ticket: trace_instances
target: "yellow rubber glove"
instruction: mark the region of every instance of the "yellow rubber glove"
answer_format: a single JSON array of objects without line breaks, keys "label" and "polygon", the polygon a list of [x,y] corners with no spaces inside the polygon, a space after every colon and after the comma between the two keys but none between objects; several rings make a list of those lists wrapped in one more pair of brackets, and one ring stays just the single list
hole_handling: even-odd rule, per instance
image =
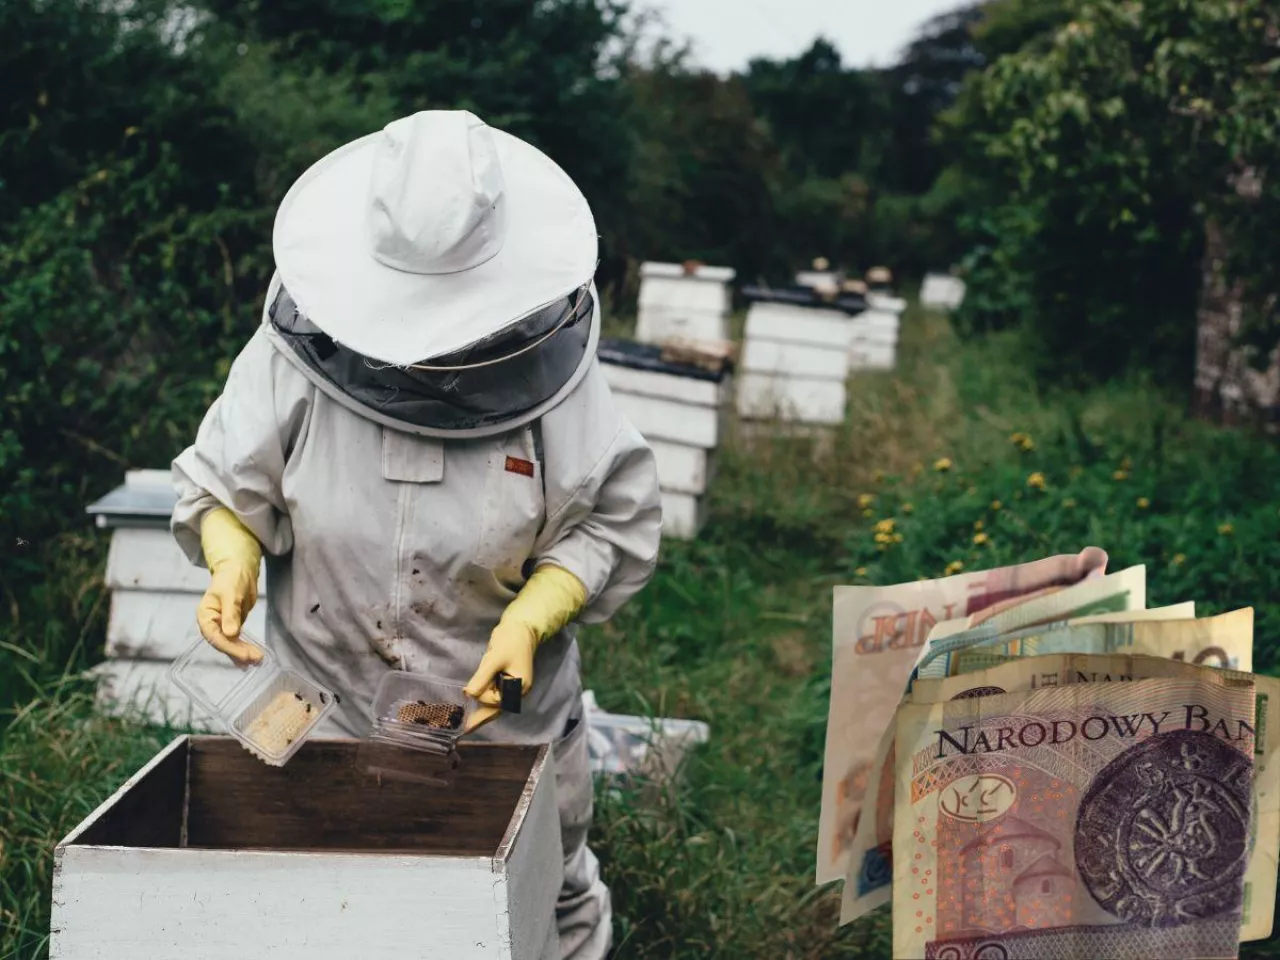
[{"label": "yellow rubber glove", "polygon": [[263,652],[252,644],[238,639],[242,623],[257,600],[257,585],[262,554],[260,543],[230,510],[219,507],[207,512],[201,523],[202,549],[211,574],[211,582],[198,607],[197,618],[202,635],[211,645],[240,665],[259,662]]},{"label": "yellow rubber glove", "polygon": [[465,732],[469,732],[492,720],[500,713],[500,696],[495,683],[500,673],[522,680],[522,696],[531,690],[534,678],[534,656],[541,643],[564,627],[586,604],[586,588],[576,576],[557,566],[545,565],[537,569],[505,611],[490,637],[487,650],[477,670],[464,690],[467,695],[479,701],[480,705],[471,716]]}]

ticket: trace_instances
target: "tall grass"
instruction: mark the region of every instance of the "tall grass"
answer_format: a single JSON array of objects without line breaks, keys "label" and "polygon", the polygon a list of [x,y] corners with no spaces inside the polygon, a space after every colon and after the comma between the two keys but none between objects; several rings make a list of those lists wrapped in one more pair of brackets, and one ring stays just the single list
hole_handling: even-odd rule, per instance
[{"label": "tall grass", "polygon": [[[1258,609],[1258,663],[1274,666],[1272,633],[1280,624],[1280,518],[1271,490],[1280,460],[1273,448],[1246,436],[1189,423],[1152,383],[1122,382],[1088,394],[1046,394],[1020,364],[1025,346],[1012,334],[964,345],[938,316],[909,312],[898,372],[855,378],[847,423],[825,445],[802,439],[756,442],[737,435],[721,455],[709,526],[695,543],[668,543],[653,584],[609,624],[583,633],[585,679],[606,709],[705,719],[712,739],[693,755],[675,796],[601,795],[593,838],[616,899],[618,959],[692,958],[832,960],[889,957],[889,920],[886,911],[838,929],[839,892],[812,884],[830,662],[830,587],[841,582],[892,582],[940,575],[948,564],[996,565],[1095,543],[1111,551],[1114,567],[1147,562],[1150,605],[1196,598],[1203,613],[1252,603]],[[94,716],[85,690],[59,677],[101,643],[100,602],[92,571],[100,556],[86,537],[70,541],[72,559],[50,574],[50,605],[36,618],[24,614],[18,642],[23,702],[0,745],[0,959],[43,957],[52,845],[167,739],[162,732]],[[1245,950],[1246,957],[1280,956],[1269,944]],[[902,539],[876,543],[887,520]]]}]

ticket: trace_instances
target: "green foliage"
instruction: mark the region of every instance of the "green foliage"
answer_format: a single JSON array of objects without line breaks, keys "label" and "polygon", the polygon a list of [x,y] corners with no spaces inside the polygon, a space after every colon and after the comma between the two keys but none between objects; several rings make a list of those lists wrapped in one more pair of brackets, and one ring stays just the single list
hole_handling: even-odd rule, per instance
[{"label": "green foliage", "polygon": [[971,327],[997,327],[1016,317],[1033,324],[1044,369],[1103,379],[1129,367],[1144,367],[1188,384],[1205,218],[1227,222],[1235,253],[1234,272],[1251,284],[1252,330],[1268,347],[1280,332],[1272,315],[1280,274],[1257,245],[1280,226],[1280,187],[1264,175],[1260,198],[1241,198],[1231,180],[1244,171],[1273,169],[1280,146],[1280,93],[1272,74],[1277,59],[1275,9],[1264,2],[1158,0],[1149,3],[1010,1],[998,5],[978,36],[1010,50],[975,77],[948,125],[949,141],[962,147],[967,168],[993,206],[971,208],[965,226],[976,244],[968,266],[975,295],[965,314]]}]

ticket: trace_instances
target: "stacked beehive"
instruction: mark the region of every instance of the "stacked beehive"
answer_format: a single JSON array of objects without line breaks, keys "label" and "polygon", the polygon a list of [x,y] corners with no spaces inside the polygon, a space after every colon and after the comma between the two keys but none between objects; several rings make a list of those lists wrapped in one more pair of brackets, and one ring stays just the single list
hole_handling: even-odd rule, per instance
[{"label": "stacked beehive", "polygon": [[852,318],[852,340],[848,357],[850,372],[869,370],[889,370],[895,367],[901,315],[906,305],[904,300],[881,293],[869,292],[866,296],[866,309]]},{"label": "stacked beehive", "polygon": [[731,306],[730,284],[736,275],[731,268],[710,266],[692,262],[684,264],[645,262],[641,268],[636,337],[640,342],[660,345],[673,339],[701,342],[719,342],[729,338],[728,320]]},{"label": "stacked beehive", "polygon": [[715,451],[723,435],[731,381],[725,368],[713,372],[692,364],[663,360],[661,347],[618,340],[602,340],[599,349],[601,364],[619,410],[633,424],[654,450],[662,495],[664,536],[679,538],[696,538],[706,516],[706,493],[714,468]]},{"label": "stacked beehive", "polygon": [[[105,662],[94,668],[101,705],[111,713],[135,706],[153,720],[206,726],[207,717],[170,683],[168,672],[172,662],[199,638],[196,607],[209,582],[209,571],[192,565],[180,550],[168,528],[176,496],[168,470],[128,471],[124,484],[87,508],[99,527],[112,530],[104,584],[110,592]],[[264,578],[260,573],[259,601],[243,626],[248,634],[261,638],[265,632],[265,601]],[[217,689],[239,673],[231,665],[207,668],[227,674],[201,678],[208,689]]]},{"label": "stacked beehive", "polygon": [[859,297],[837,297],[827,302],[810,291],[771,291],[745,287],[744,292],[751,304],[748,312],[737,393],[737,410],[743,421],[756,422],[775,418],[802,425],[831,425],[843,422],[846,396],[845,385],[855,330],[849,314],[865,305]]}]

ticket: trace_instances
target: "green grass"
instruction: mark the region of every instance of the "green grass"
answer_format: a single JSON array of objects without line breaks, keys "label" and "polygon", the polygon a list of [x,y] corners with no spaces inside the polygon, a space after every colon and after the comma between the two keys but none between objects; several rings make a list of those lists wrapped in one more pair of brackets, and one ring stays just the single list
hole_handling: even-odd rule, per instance
[{"label": "green grass", "polygon": [[[1025,348],[1013,334],[962,345],[940,318],[912,311],[906,319],[900,371],[856,380],[847,423],[824,449],[804,440],[732,443],[721,458],[710,523],[698,542],[668,544],[653,584],[610,624],[583,633],[585,678],[607,710],[705,719],[712,738],[688,763],[685,783],[674,797],[602,796],[593,840],[615,895],[618,958],[761,958],[835,960],[889,956],[889,921],[885,912],[838,929],[839,893],[812,885],[830,657],[830,587],[837,583],[886,583],[936,576],[957,561],[970,570],[1098,544],[1110,551],[1112,568],[1146,562],[1150,606],[1195,598],[1202,615],[1248,604],[1257,608],[1257,668],[1276,671],[1275,631],[1280,627],[1280,513],[1273,492],[1280,453],[1257,439],[1188,422],[1153,384],[1129,381],[1085,394],[1045,393],[1018,364]],[[159,746],[163,734],[93,716],[83,692],[50,686],[75,647],[96,648],[101,628],[92,574],[93,548],[82,542],[51,581],[49,607],[69,605],[34,634],[42,645],[34,659],[9,655],[30,677],[17,680],[27,702],[0,744],[0,958],[39,958],[47,926],[51,845]],[[1245,950],[1248,957],[1280,957],[1280,948],[1270,944]],[[1010,440],[1014,432],[1031,436],[1032,450]]]}]

